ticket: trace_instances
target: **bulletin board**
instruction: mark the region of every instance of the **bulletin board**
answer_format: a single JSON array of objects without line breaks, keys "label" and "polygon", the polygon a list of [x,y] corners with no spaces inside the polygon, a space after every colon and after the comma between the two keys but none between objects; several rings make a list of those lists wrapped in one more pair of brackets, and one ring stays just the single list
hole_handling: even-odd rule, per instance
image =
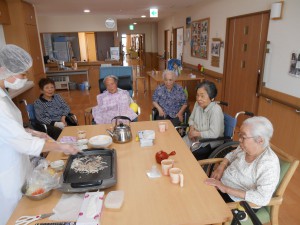
[{"label": "bulletin board", "polygon": [[209,18],[199,20],[195,21],[192,22],[191,31],[191,56],[200,58],[204,59],[208,59],[209,43]]}]

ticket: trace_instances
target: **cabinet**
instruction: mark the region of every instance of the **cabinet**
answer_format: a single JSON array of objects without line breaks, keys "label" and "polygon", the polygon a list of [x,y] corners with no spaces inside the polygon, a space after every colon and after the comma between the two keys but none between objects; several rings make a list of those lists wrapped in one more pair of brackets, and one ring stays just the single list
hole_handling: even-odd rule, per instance
[{"label": "cabinet", "polygon": [[26,113],[23,106],[19,104],[20,98],[25,98],[28,103],[33,103],[38,97],[40,93],[39,87],[37,85],[40,79],[45,76],[44,71],[43,58],[42,56],[39,38],[38,31],[36,24],[36,20],[34,11],[34,7],[30,4],[21,0],[8,0],[7,3],[8,10],[10,17],[10,24],[6,25],[3,25],[3,29],[5,38],[7,44],[14,44],[21,47],[27,51],[31,55],[33,60],[33,64],[32,68],[28,72],[28,79],[34,82],[34,87],[13,99],[15,103],[21,110],[24,118],[26,118]]},{"label": "cabinet", "polygon": [[10,24],[10,18],[7,4],[6,0],[0,0],[0,24]]},{"label": "cabinet", "polygon": [[36,20],[34,7],[30,4],[25,2],[22,2],[22,4],[24,15],[24,20],[25,24],[31,25],[35,25],[35,26],[37,25]]}]

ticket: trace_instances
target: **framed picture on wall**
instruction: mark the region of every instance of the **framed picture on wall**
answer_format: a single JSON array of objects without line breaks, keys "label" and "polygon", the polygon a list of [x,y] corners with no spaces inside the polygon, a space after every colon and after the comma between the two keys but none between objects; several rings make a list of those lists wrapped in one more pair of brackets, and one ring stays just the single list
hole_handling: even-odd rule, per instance
[{"label": "framed picture on wall", "polygon": [[204,18],[206,19],[196,20],[198,21],[193,21],[191,25],[191,55],[194,57],[203,58],[201,59],[206,59],[208,58],[209,44],[209,18]]}]

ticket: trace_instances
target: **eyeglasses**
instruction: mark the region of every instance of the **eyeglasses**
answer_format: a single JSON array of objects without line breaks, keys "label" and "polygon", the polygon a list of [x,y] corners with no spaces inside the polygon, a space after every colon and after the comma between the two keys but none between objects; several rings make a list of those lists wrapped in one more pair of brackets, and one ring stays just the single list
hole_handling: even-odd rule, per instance
[{"label": "eyeglasses", "polygon": [[239,140],[243,141],[242,142],[246,139],[249,139],[257,137],[255,136],[249,137],[242,135],[244,134],[239,133],[238,136]]}]

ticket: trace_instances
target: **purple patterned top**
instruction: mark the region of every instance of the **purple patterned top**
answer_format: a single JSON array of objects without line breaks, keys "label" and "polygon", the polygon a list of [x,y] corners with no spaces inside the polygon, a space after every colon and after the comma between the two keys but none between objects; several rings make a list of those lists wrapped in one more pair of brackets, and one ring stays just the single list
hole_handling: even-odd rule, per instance
[{"label": "purple patterned top", "polygon": [[131,99],[129,95],[128,91],[120,89],[119,88],[117,92],[112,94],[107,91],[105,91],[97,96],[97,103],[99,104],[92,109],[92,114],[96,123],[99,124],[110,124],[112,119],[117,116],[126,116],[133,120],[137,117],[137,115],[129,106],[131,102]]}]

